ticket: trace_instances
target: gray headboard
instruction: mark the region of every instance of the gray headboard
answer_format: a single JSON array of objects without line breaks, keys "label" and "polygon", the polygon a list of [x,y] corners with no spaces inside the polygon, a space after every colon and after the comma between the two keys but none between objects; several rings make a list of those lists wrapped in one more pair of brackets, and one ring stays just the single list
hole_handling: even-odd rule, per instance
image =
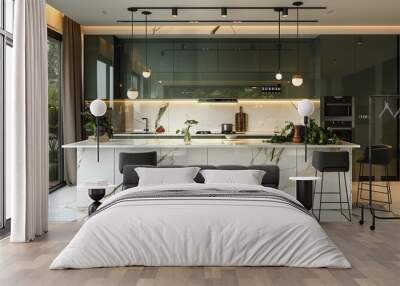
[{"label": "gray headboard", "polygon": [[[232,170],[250,170],[248,169],[262,170],[266,172],[262,180],[262,185],[267,187],[278,188],[279,186],[279,167],[274,165],[254,165],[250,166],[230,165],[222,165],[218,166],[206,165],[191,165],[198,167],[202,169],[209,169]],[[129,165],[125,165],[123,168],[123,189],[134,187],[138,185],[139,178],[134,168],[140,167],[159,168],[171,168],[186,167],[181,165],[169,166],[157,166]],[[194,180],[198,183],[204,183],[204,178],[199,172]]]}]

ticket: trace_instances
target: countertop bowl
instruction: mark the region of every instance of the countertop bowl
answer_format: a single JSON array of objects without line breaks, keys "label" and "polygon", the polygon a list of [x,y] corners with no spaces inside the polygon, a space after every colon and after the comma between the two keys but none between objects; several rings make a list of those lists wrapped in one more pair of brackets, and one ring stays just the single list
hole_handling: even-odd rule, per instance
[{"label": "countertop bowl", "polygon": [[225,134],[225,138],[229,140],[232,140],[237,139],[238,135],[236,134]]}]

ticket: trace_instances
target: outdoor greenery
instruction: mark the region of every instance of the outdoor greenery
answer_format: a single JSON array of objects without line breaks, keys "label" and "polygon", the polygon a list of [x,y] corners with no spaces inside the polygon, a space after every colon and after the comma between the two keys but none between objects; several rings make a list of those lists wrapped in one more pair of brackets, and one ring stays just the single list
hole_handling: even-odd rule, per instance
[{"label": "outdoor greenery", "polygon": [[60,43],[53,40],[48,40],[48,101],[49,147],[49,174],[50,186],[59,183],[60,177],[59,171],[60,157],[60,148],[59,127],[60,115],[59,111],[60,103],[60,57]]},{"label": "outdoor greenery", "polygon": [[[319,145],[334,144],[340,144],[340,139],[337,135],[333,133],[332,129],[318,126],[318,125],[314,119],[310,119],[310,123],[307,129],[307,138],[303,138],[303,141],[305,141],[309,144]],[[271,143],[279,143],[292,142],[293,137],[294,133],[294,122],[287,122],[287,123],[280,133],[273,136],[270,140]]]}]

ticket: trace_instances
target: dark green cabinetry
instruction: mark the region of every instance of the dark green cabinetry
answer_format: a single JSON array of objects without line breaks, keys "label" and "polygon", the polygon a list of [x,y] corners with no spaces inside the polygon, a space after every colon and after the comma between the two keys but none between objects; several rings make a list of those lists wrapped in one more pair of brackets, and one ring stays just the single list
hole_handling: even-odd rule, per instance
[{"label": "dark green cabinetry", "polygon": [[[145,66],[145,45],[143,39],[138,39],[133,42],[129,39],[105,36],[85,36],[85,96],[89,99],[96,95],[100,84],[104,79],[104,71],[98,71],[98,61],[105,60],[101,50],[105,42],[113,47],[114,55],[107,58],[112,66],[114,71],[113,84],[115,88],[113,93],[107,94],[107,98],[120,99],[126,98],[126,90],[132,86],[137,87],[140,92],[140,98],[147,99],[173,99],[221,98],[249,98],[253,99],[264,98],[278,99],[283,98],[316,98],[314,85],[318,79],[315,43],[314,39],[302,39],[300,45],[300,71],[306,81],[301,88],[295,88],[290,84],[291,75],[296,72],[297,58],[295,39],[284,39],[282,46],[282,53],[281,70],[285,76],[282,82],[282,92],[278,94],[262,93],[262,86],[278,84],[274,78],[278,68],[277,47],[276,39],[158,39],[150,40],[148,46],[148,63],[153,75],[149,79],[145,79],[140,75]],[[107,77],[106,82],[111,80]]]},{"label": "dark green cabinetry", "polygon": [[[398,35],[365,35],[361,36],[347,35],[326,35],[317,38],[320,51],[321,69],[320,96],[353,96],[355,104],[355,115],[354,142],[360,144],[364,149],[368,144],[368,120],[369,96],[379,94],[398,94],[399,75],[398,70]],[[389,116],[377,117],[383,107],[384,101],[377,101],[373,107],[375,116],[372,120],[374,144],[389,144],[396,148],[395,154],[396,158],[399,142],[399,134],[398,130],[399,120]],[[393,160],[389,173],[390,177],[398,174],[398,160]],[[395,111],[399,107],[395,99],[389,102]],[[356,151],[354,157],[361,155]]]}]

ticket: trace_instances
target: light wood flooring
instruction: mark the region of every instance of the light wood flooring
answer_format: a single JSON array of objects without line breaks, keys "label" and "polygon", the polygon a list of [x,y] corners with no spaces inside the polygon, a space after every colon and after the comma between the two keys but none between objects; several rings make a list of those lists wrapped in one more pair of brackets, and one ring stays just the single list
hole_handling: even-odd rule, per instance
[{"label": "light wood flooring", "polygon": [[[377,221],[377,229],[373,232],[369,230],[370,215],[367,215],[365,226],[358,225],[358,216],[353,216],[353,223],[323,223],[323,227],[352,264],[353,268],[348,270],[334,269],[310,269],[279,267],[134,267],[79,270],[48,270],[50,263],[71,239],[82,223],[77,222],[64,222],[51,223],[49,233],[33,242],[28,244],[10,244],[7,238],[0,241],[0,286],[39,285],[71,286],[80,285],[96,285],[177,286],[185,285],[204,286],[224,285],[229,286],[296,285],[355,285],[368,286],[372,285],[383,286],[400,285],[400,221],[394,222]],[[396,182],[393,187],[393,209],[400,210],[400,183]],[[355,198],[355,188],[353,184],[353,198]]]},{"label": "light wood flooring", "polygon": [[322,224],[325,230],[352,263],[353,268],[349,270],[333,269],[308,269],[281,267],[133,267],[83,270],[48,270],[48,266],[54,258],[70,240],[80,226],[78,222],[60,223],[52,223],[48,234],[29,244],[10,244],[7,239],[0,241],[0,285],[5,286],[27,285],[31,286],[38,285],[133,285],[142,286],[165,285],[169,286],[190,285],[223,285],[232,286],[237,285],[250,286],[273,285],[386,285],[400,285],[400,224],[395,222],[381,222],[374,233],[369,230],[368,225],[359,226],[356,219],[351,223],[330,223]]}]

